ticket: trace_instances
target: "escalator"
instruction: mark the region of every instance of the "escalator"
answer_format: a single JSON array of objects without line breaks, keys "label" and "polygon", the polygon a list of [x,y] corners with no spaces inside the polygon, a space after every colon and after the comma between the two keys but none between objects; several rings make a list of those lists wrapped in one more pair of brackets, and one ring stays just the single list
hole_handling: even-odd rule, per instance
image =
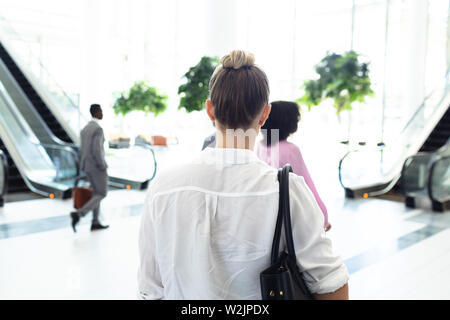
[{"label": "escalator", "polygon": [[432,202],[432,206],[433,210],[442,212],[446,210],[450,210],[450,146],[432,162],[429,175],[428,191],[430,199]]},{"label": "escalator", "polygon": [[[6,20],[0,16],[0,79],[14,103],[40,142],[49,145],[65,148],[69,147],[78,152],[80,130],[87,122],[77,107],[44,67],[39,59],[30,53],[27,60],[31,59],[31,63],[25,63],[24,54],[11,39],[20,39],[19,35],[14,31]],[[112,152],[107,152],[107,161],[110,168],[108,172],[110,185],[118,188],[139,189],[145,189],[156,173],[156,163],[154,151],[137,145],[130,147],[128,155],[121,153],[117,155]],[[39,66],[39,73],[38,75],[32,66]],[[38,78],[46,78],[46,84],[44,85]],[[121,162],[126,162],[124,166]]]},{"label": "escalator", "polygon": [[446,112],[438,123],[425,142],[419,151],[420,152],[434,152],[443,146],[447,141],[450,136],[450,106]]},{"label": "escalator", "polygon": [[[44,102],[28,80],[24,74],[11,57],[0,41],[0,59],[3,65],[1,71],[3,76],[2,80],[9,93],[12,89],[16,91],[14,95],[19,98],[20,93],[20,89],[26,97],[33,108],[37,111],[37,115],[40,116],[52,133],[62,141],[72,143],[72,139],[67,134]],[[19,88],[11,89],[17,85]],[[5,81],[8,81],[8,85],[5,85]],[[22,104],[16,104],[19,106]]]},{"label": "escalator", "polygon": [[21,176],[15,164],[6,148],[1,139],[0,140],[0,150],[3,154],[4,160],[7,166],[5,172],[6,176],[5,180],[7,183],[8,187],[5,193],[8,192],[14,193],[15,192],[25,192],[30,191]]},{"label": "escalator", "polygon": [[23,189],[25,186],[32,191],[47,197],[64,199],[71,197],[72,188],[74,184],[74,180],[79,174],[78,156],[71,148],[59,145],[45,144],[40,142],[34,134],[32,130],[14,104],[5,87],[0,82],[0,138],[2,142],[2,148],[8,159],[9,164],[7,172],[8,176],[6,181],[10,191]]},{"label": "escalator", "polygon": [[438,150],[431,152],[427,152],[423,151],[406,159],[402,170],[401,187],[405,201],[406,207],[414,208],[430,201],[433,211],[441,212],[450,209],[450,137]]},{"label": "escalator", "polygon": [[405,160],[419,152],[433,152],[443,146],[450,136],[450,100],[449,79],[448,74],[441,87],[435,89],[427,96],[397,136],[387,143],[376,148],[363,147],[356,150],[349,151],[339,162],[339,179],[347,198],[353,198],[368,197],[384,195],[394,189],[401,190],[401,175]]}]

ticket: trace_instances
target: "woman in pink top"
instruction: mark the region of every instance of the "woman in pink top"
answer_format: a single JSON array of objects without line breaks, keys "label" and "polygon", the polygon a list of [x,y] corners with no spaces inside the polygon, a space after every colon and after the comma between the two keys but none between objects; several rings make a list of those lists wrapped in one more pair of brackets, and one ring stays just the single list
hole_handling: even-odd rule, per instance
[{"label": "woman in pink top", "polygon": [[268,164],[276,168],[280,168],[289,163],[292,167],[295,174],[304,177],[306,183],[312,192],[324,216],[324,227],[327,232],[331,227],[328,221],[328,217],[327,210],[316,189],[306,166],[299,148],[294,144],[287,141],[288,136],[297,131],[300,114],[298,105],[293,102],[277,101],[271,103],[272,107],[270,115],[261,131],[264,138],[258,146],[257,154],[259,158]]}]

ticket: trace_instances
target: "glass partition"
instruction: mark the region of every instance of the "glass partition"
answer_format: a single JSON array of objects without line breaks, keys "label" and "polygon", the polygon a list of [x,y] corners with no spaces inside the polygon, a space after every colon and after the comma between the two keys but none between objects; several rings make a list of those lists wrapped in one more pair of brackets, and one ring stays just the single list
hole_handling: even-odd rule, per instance
[{"label": "glass partition", "polygon": [[73,149],[68,147],[64,147],[57,145],[42,144],[44,147],[47,153],[50,157],[55,167],[56,172],[55,174],[54,181],[61,181],[70,180],[78,176],[79,176],[79,162],[77,153]]}]

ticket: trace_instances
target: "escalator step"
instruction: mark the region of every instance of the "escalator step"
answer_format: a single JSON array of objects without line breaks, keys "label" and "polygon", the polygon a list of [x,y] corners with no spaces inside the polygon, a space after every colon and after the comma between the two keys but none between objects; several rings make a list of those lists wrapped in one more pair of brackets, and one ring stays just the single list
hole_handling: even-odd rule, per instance
[{"label": "escalator step", "polygon": [[42,103],[38,103],[40,104],[36,104],[35,107],[39,112],[39,113],[44,115],[48,115],[52,116],[52,115],[48,110],[48,109],[44,107]]},{"label": "escalator step", "polygon": [[19,175],[15,175],[13,176],[9,176],[8,179],[9,182],[14,182],[21,181],[23,180],[21,176]]},{"label": "escalator step", "polygon": [[46,110],[42,108],[36,108],[36,109],[41,117],[47,122],[48,120],[53,119],[54,119],[53,115]]},{"label": "escalator step", "polygon": [[12,177],[14,178],[9,177],[8,180],[8,187],[10,186],[15,187],[23,185],[24,183],[23,179],[20,177]]},{"label": "escalator step", "polygon": [[21,192],[29,191],[29,189],[25,187],[8,187],[8,193],[12,193]]},{"label": "escalator step", "polygon": [[448,137],[446,136],[441,136],[435,135],[431,137],[427,140],[427,143],[444,143],[446,142]]},{"label": "escalator step", "polygon": [[441,136],[450,136],[450,128],[448,129],[443,129],[434,131],[432,134],[433,136],[433,134]]},{"label": "escalator step", "polygon": [[436,126],[437,128],[441,127],[446,128],[450,127],[450,120],[445,120],[447,121],[443,121],[439,122],[437,126]]},{"label": "escalator step", "polygon": [[5,61],[5,59],[1,59],[6,62],[5,63],[5,64],[8,68],[8,69],[12,70],[16,70],[17,68],[17,67],[13,61],[9,59]]},{"label": "escalator step", "polygon": [[9,161],[8,164],[8,168],[9,172],[11,172],[10,176],[16,175],[20,175],[18,171],[17,167],[13,161]]},{"label": "escalator step", "polygon": [[431,147],[427,146],[423,147],[420,151],[421,152],[432,152],[436,151],[436,148]]},{"label": "escalator step", "polygon": [[55,118],[50,114],[48,113],[40,113],[41,116],[46,122],[53,119]]}]

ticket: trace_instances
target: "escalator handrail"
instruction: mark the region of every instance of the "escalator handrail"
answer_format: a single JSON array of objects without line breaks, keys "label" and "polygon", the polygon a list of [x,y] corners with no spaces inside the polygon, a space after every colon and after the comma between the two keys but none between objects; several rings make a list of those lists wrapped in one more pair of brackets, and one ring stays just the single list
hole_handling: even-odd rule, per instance
[{"label": "escalator handrail", "polygon": [[436,158],[433,160],[429,171],[428,186],[428,195],[431,201],[436,202],[440,202],[438,199],[434,198],[433,193],[433,174],[437,164],[439,162],[450,158],[450,155],[444,156],[436,154]]},{"label": "escalator handrail", "polygon": [[8,163],[7,158],[5,154],[1,149],[0,152],[0,161],[3,168],[3,177],[4,181],[2,193],[1,191],[0,195],[0,199],[4,197],[8,190]]},{"label": "escalator handrail", "polygon": [[[391,189],[393,185],[397,182],[400,177],[399,173],[398,175],[393,175],[391,179],[386,179],[386,181],[382,182],[387,184],[383,189],[375,191],[370,192],[366,192],[368,196],[378,196]],[[350,154],[361,151],[360,149],[356,149],[354,150],[348,151],[339,162],[338,173],[340,185],[346,190],[349,188],[345,186],[342,181],[342,164],[343,162]],[[380,153],[383,149],[382,147],[377,150],[374,151],[380,151]]]},{"label": "escalator handrail", "polygon": [[342,164],[345,159],[351,154],[355,152],[359,152],[360,151],[359,149],[355,149],[355,150],[348,151],[340,160],[339,162],[338,171],[339,181],[341,185],[344,189],[347,189],[346,185],[345,187],[342,181]]},{"label": "escalator handrail", "polygon": [[147,180],[149,182],[153,180],[156,174],[157,170],[157,163],[155,153],[152,147],[146,144],[135,144],[135,146],[143,147],[144,148],[151,151],[154,163],[154,169],[153,174],[151,178]]}]

